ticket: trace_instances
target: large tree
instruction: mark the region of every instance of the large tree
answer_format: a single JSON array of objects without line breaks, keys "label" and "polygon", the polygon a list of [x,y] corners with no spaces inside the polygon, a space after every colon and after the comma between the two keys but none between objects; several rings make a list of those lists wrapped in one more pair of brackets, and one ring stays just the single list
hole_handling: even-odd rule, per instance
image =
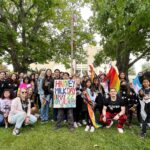
[{"label": "large tree", "polygon": [[92,37],[87,31],[82,28],[84,23],[79,13],[79,9],[75,9],[77,5],[83,5],[79,1],[71,0],[1,0],[0,3],[0,51],[3,60],[9,64],[13,64],[14,71],[26,71],[31,63],[37,62],[39,63],[43,63],[49,60],[56,60],[63,63],[67,65],[71,62],[70,41],[71,40],[70,33],[70,24],[72,15],[71,14],[72,12],[77,14],[79,23],[77,27],[77,33],[73,35],[79,35],[79,39],[80,43],[76,42],[78,45],[75,52],[75,58],[80,58],[79,52],[82,47],[83,43],[91,41]]},{"label": "large tree", "polygon": [[[119,70],[119,71],[123,71],[127,73],[128,75],[128,69],[136,62],[140,59],[144,57],[149,58],[150,56],[150,45],[149,41],[150,37],[150,1],[148,0],[93,0],[88,2],[92,3],[91,4],[92,9],[94,13],[94,14],[90,21],[91,23],[91,28],[101,35],[102,39],[101,43],[99,44],[103,45],[103,51],[100,51],[95,57],[95,64],[98,65],[106,60],[106,59],[115,60],[117,61],[117,66]],[[131,56],[135,56],[135,60],[131,59]]]}]

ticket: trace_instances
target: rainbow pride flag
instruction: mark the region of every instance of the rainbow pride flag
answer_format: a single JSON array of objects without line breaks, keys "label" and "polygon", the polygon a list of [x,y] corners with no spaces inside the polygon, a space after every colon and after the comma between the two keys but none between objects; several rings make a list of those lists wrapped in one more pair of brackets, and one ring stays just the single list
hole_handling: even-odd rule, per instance
[{"label": "rainbow pride flag", "polygon": [[112,66],[111,67],[107,75],[106,76],[105,80],[109,80],[109,88],[115,88],[117,91],[117,93],[120,89],[120,80],[117,73],[115,68]]},{"label": "rainbow pride flag", "polygon": [[87,91],[84,95],[86,97],[84,98],[86,101],[87,106],[90,119],[92,123],[95,128],[99,128],[103,126],[102,125],[97,123],[95,118],[95,114],[92,107],[93,106],[92,101],[89,94],[88,93]]}]

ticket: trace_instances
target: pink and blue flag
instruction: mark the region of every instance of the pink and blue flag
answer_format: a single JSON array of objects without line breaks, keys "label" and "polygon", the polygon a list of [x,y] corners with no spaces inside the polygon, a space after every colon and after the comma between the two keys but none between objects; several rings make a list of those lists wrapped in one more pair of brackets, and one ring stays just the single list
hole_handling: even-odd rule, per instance
[{"label": "pink and blue flag", "polygon": [[134,78],[133,81],[133,87],[136,93],[140,92],[139,91],[142,87],[141,82],[140,84],[139,76],[136,76],[135,80]]}]

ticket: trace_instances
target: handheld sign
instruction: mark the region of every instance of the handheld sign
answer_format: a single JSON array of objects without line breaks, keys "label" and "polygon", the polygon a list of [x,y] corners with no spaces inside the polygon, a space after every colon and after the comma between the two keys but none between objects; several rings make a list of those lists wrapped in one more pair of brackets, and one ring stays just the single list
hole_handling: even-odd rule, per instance
[{"label": "handheld sign", "polygon": [[73,80],[55,80],[54,83],[54,108],[75,108],[76,106],[76,82]]}]

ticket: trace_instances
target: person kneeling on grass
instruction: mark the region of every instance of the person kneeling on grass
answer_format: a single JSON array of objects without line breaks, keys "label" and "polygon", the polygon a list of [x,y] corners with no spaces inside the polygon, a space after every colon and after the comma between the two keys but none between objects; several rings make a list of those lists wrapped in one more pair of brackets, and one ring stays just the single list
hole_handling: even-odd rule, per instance
[{"label": "person kneeling on grass", "polygon": [[110,97],[104,101],[104,104],[101,117],[100,116],[100,121],[106,125],[106,128],[110,128],[112,126],[113,122],[113,121],[117,121],[118,122],[117,125],[116,125],[119,132],[119,133],[123,133],[124,132],[123,130],[123,126],[127,119],[127,116],[125,114],[125,106],[124,101],[120,99],[117,97],[117,93],[116,89],[112,88],[111,90],[110,88]]},{"label": "person kneeling on grass", "polygon": [[16,136],[20,134],[20,131],[19,131],[23,124],[24,123],[26,124],[24,125],[34,124],[37,120],[37,118],[35,116],[31,115],[31,108],[30,104],[31,105],[29,100],[28,99],[27,92],[27,88],[25,87],[21,87],[23,88],[20,88],[19,96],[17,97],[13,100],[12,101],[11,108],[8,118],[8,122],[11,124],[15,124],[15,128],[13,130],[13,135],[17,135]]}]

